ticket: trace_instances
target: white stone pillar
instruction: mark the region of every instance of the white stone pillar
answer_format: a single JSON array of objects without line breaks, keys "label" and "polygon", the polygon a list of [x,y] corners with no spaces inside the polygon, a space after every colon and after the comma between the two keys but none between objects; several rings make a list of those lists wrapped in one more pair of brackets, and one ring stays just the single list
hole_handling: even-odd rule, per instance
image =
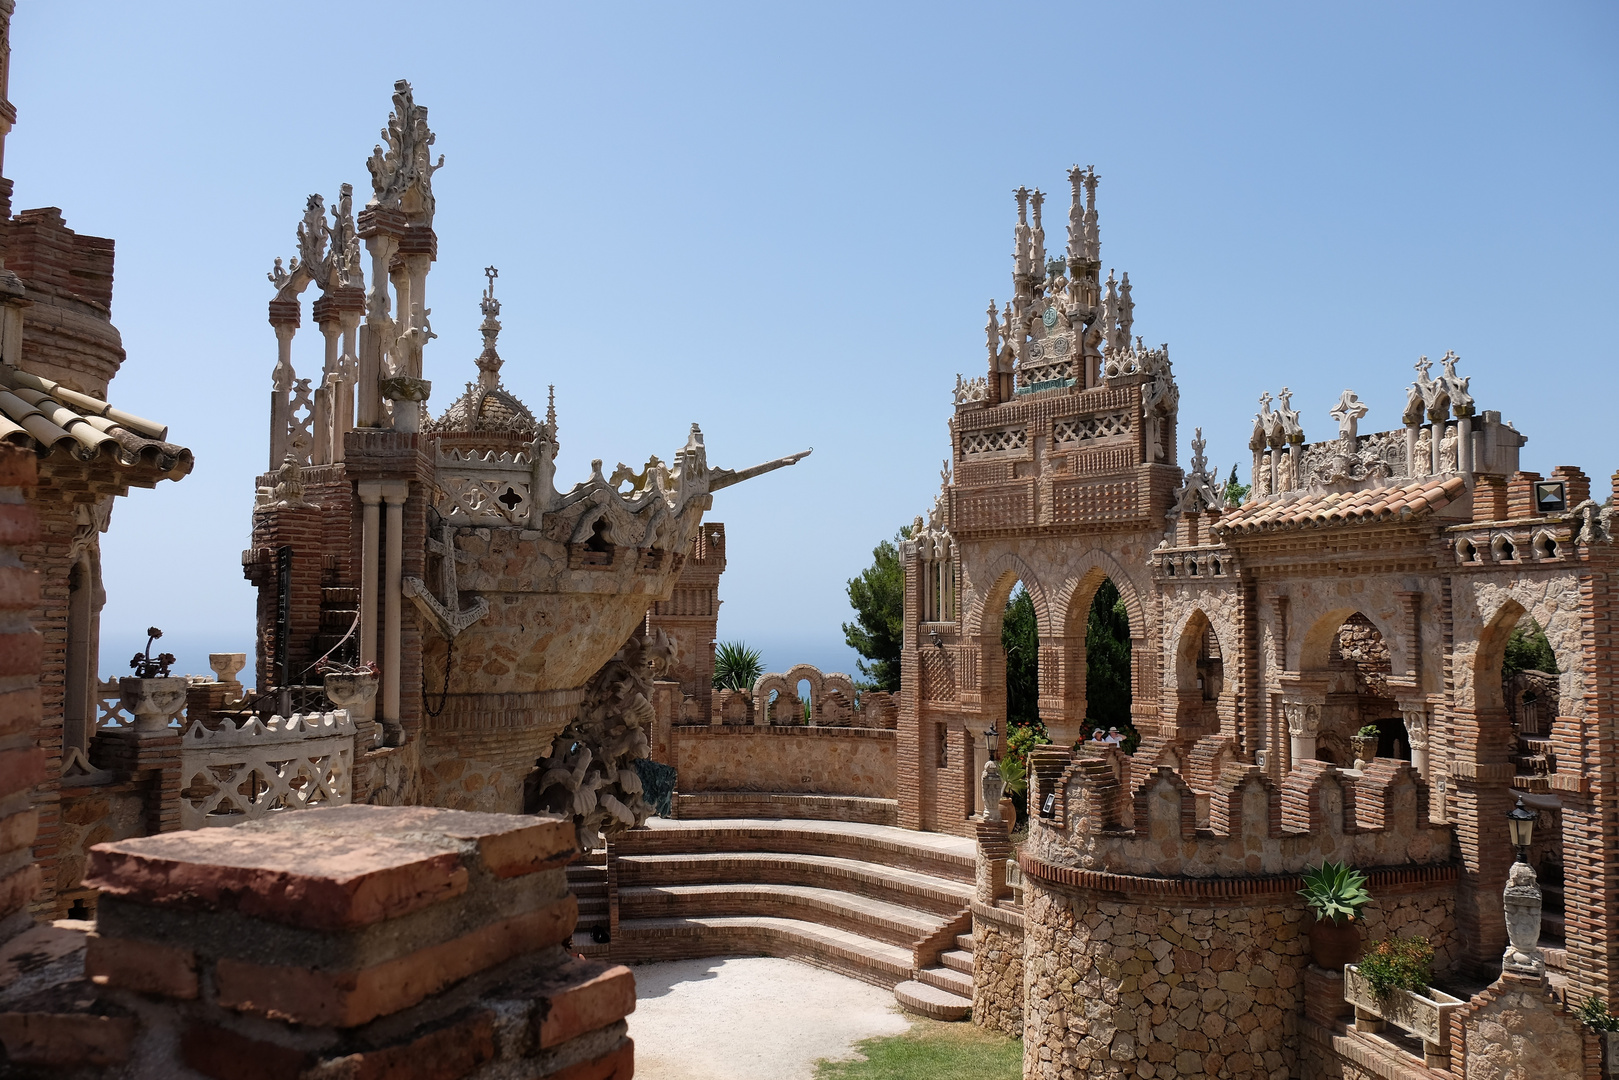
[{"label": "white stone pillar", "polygon": [[1284,702],[1283,706],[1289,730],[1292,769],[1297,769],[1302,761],[1315,758],[1320,724],[1320,705],[1300,702]]},{"label": "white stone pillar", "polygon": [[1459,416],[1457,421],[1458,429],[1458,467],[1461,472],[1471,474],[1474,470],[1474,460],[1471,415]]},{"label": "white stone pillar", "polygon": [[1431,458],[1429,475],[1439,475],[1443,470],[1443,457],[1442,446],[1448,420],[1444,417],[1440,417],[1434,420],[1431,428],[1430,451]]},{"label": "white stone pillar", "polygon": [[400,665],[401,650],[403,518],[403,506],[410,488],[406,480],[382,483],[382,496],[386,506],[386,539],[384,577],[384,623],[382,671],[382,720],[395,724],[399,722],[401,684]]},{"label": "white stone pillar", "polygon": [[1429,777],[1429,743],[1427,714],[1424,706],[1401,706],[1401,712],[1411,749],[1413,768],[1427,781]]},{"label": "white stone pillar", "polygon": [[358,312],[344,312],[340,318],[343,336],[339,368],[342,379],[336,394],[337,400],[331,461],[338,462],[344,461],[344,434],[354,427],[356,391],[358,372],[357,336],[360,316]]},{"label": "white stone pillar", "polygon": [[358,489],[363,508],[362,529],[362,559],[360,593],[360,660],[362,664],[377,662],[378,619],[377,606],[378,572],[379,567],[381,482],[368,481],[359,483]]},{"label": "white stone pillar", "polygon": [[1417,448],[1420,425],[1415,423],[1408,423],[1406,427],[1406,475],[1413,479],[1422,476],[1421,466],[1417,460]]},{"label": "white stone pillar", "polygon": [[341,328],[335,319],[327,319],[319,323],[325,346],[322,383],[314,397],[314,412],[312,420],[313,445],[311,451],[311,465],[327,465],[332,461],[333,429],[336,412],[337,384],[339,367]]},{"label": "white stone pillar", "polygon": [[272,382],[271,423],[269,454],[269,471],[273,472],[280,468],[288,451],[290,408],[290,395],[294,381],[294,371],[291,360],[291,344],[297,329],[296,322],[278,322],[274,325],[278,346],[278,354]]}]

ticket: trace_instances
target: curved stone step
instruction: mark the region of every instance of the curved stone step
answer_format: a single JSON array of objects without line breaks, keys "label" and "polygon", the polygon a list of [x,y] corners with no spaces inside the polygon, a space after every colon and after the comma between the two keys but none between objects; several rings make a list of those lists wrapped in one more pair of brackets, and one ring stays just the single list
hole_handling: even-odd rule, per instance
[{"label": "curved stone step", "polygon": [[717,884],[621,886],[618,893],[621,919],[753,916],[789,918],[830,926],[906,948],[938,931],[947,921],[944,916],[838,889],[780,884],[725,883]]},{"label": "curved stone step", "polygon": [[865,797],[756,792],[676,792],[672,806],[674,818],[682,820],[747,819],[775,818],[809,820],[828,820],[890,826],[897,825],[898,800]]},{"label": "curved stone step", "polygon": [[615,961],[680,959],[720,955],[763,955],[799,960],[830,969],[878,986],[891,987],[911,975],[912,950],[843,930],[795,919],[764,917],[701,917],[620,920],[618,934],[611,946]]},{"label": "curved stone step", "polygon": [[702,852],[674,854],[626,854],[617,856],[619,887],[712,884],[740,882],[830,888],[943,915],[953,915],[971,904],[975,889],[971,884],[849,858],[821,855],[788,854],[772,852]]},{"label": "curved stone step", "polygon": [[970,1001],[973,990],[972,976],[949,968],[936,966],[920,970],[916,974],[918,980],[945,991],[964,997]]},{"label": "curved stone step", "polygon": [[970,1013],[972,1004],[971,1000],[927,984],[915,981],[904,981],[894,987],[895,998],[902,1007],[912,1012],[941,1021],[958,1021],[966,1019]]},{"label": "curved stone step", "polygon": [[653,818],[644,826],[619,835],[616,844],[618,856],[647,853],[764,852],[843,857],[920,873],[972,885],[975,879],[975,845],[967,838],[852,822],[797,820],[674,820]]}]

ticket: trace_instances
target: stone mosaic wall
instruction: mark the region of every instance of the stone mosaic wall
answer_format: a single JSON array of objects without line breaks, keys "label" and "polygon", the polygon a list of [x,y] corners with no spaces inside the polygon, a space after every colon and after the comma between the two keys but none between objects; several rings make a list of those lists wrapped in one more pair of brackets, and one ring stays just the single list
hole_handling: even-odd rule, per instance
[{"label": "stone mosaic wall", "polygon": [[1098,900],[1086,894],[1052,890],[1029,881],[1025,908],[1028,944],[1024,984],[1025,1028],[1024,1076],[1032,1080],[1075,1080],[1080,1077],[1286,1079],[1295,1073],[1300,972],[1308,961],[1303,912],[1299,907],[1192,908]]},{"label": "stone mosaic wall", "polygon": [[895,798],[895,742],[894,731],[858,728],[681,726],[675,730],[676,764],[681,792],[720,791],[755,791],[841,795],[876,798]]},{"label": "stone mosaic wall", "polygon": [[1454,889],[1443,889],[1422,893],[1376,897],[1362,912],[1363,934],[1368,942],[1395,936],[1425,936],[1435,949],[1434,971],[1437,978],[1451,973],[1465,951],[1457,934],[1455,914],[1456,902]]},{"label": "stone mosaic wall", "polygon": [[975,904],[973,921],[974,957],[972,1018],[975,1023],[1017,1037],[1023,1034],[1024,948],[1024,929],[1021,915],[1000,911],[990,914],[981,905]]},{"label": "stone mosaic wall", "polygon": [[1474,1009],[1460,1020],[1466,1055],[1464,1076],[1469,1080],[1579,1080],[1596,1076],[1596,1039],[1568,1012],[1557,1005],[1539,979],[1505,978],[1472,1000]]}]

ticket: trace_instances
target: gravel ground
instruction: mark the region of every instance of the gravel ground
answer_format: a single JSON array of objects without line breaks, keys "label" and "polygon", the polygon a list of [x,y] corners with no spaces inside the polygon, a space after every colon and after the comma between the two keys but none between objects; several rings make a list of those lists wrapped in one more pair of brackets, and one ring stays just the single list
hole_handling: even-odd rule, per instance
[{"label": "gravel ground", "polygon": [[637,1006],[629,1021],[629,1032],[635,1043],[635,1070],[638,1080],[812,1080],[818,1059],[845,1060],[858,1056],[852,1044],[866,1038],[899,1034],[909,1030],[910,1022],[897,1007],[892,992],[823,969],[777,958],[712,958],[637,965],[633,968],[637,984]]}]

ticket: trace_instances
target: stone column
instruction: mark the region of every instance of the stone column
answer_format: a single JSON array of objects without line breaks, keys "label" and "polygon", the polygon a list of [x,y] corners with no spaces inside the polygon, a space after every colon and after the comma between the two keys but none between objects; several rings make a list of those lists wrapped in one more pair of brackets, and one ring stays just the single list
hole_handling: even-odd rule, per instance
[{"label": "stone column", "polygon": [[357,216],[357,233],[364,240],[371,259],[371,290],[368,297],[365,324],[361,329],[356,392],[357,406],[357,427],[379,427],[382,421],[382,408],[379,383],[383,375],[383,354],[386,346],[390,347],[398,329],[391,320],[388,270],[406,226],[404,214],[394,209],[368,207]]},{"label": "stone column", "polygon": [[1289,729],[1291,761],[1292,768],[1296,769],[1301,762],[1315,757],[1320,724],[1320,705],[1296,701],[1284,701],[1283,707]]},{"label": "stone column", "polygon": [[402,601],[403,507],[409,488],[408,481],[382,482],[382,497],[386,504],[386,547],[384,573],[384,629],[382,671],[382,719],[390,745],[401,745],[399,724],[401,680],[400,674]]},{"label": "stone column", "polygon": [[380,518],[381,482],[367,481],[358,484],[358,491],[362,504],[362,549],[360,593],[360,660],[362,664],[375,663],[377,659],[377,594],[380,539]]},{"label": "stone column", "polygon": [[1417,447],[1420,425],[1416,423],[1407,423],[1406,428],[1406,442],[1407,476],[1414,479],[1424,475],[1421,464],[1417,460]]},{"label": "stone column", "polygon": [[1430,444],[1430,464],[1429,475],[1439,475],[1443,470],[1443,454],[1442,447],[1447,424],[1447,416],[1441,415],[1436,417],[1430,414],[1432,421]]},{"label": "stone column", "polygon": [[335,313],[325,306],[324,298],[315,304],[315,317],[324,339],[323,379],[314,399],[314,412],[312,420],[313,443],[311,454],[311,465],[325,465],[334,460],[333,447],[341,444],[341,435],[335,422],[341,377],[340,368],[341,326]]},{"label": "stone column", "polygon": [[1413,768],[1427,781],[1429,777],[1429,746],[1427,708],[1425,704],[1412,704],[1401,702],[1400,709],[1407,733],[1411,749]]},{"label": "stone column", "polygon": [[1470,410],[1466,415],[1459,412],[1457,421],[1458,429],[1458,468],[1460,472],[1471,474],[1474,470],[1474,451],[1472,433],[1472,415]]},{"label": "stone column", "polygon": [[278,352],[272,380],[271,422],[268,471],[273,472],[281,467],[289,447],[290,396],[295,380],[295,374],[291,360],[291,344],[300,321],[298,299],[287,300],[278,299],[270,301],[270,321],[277,338]]}]

